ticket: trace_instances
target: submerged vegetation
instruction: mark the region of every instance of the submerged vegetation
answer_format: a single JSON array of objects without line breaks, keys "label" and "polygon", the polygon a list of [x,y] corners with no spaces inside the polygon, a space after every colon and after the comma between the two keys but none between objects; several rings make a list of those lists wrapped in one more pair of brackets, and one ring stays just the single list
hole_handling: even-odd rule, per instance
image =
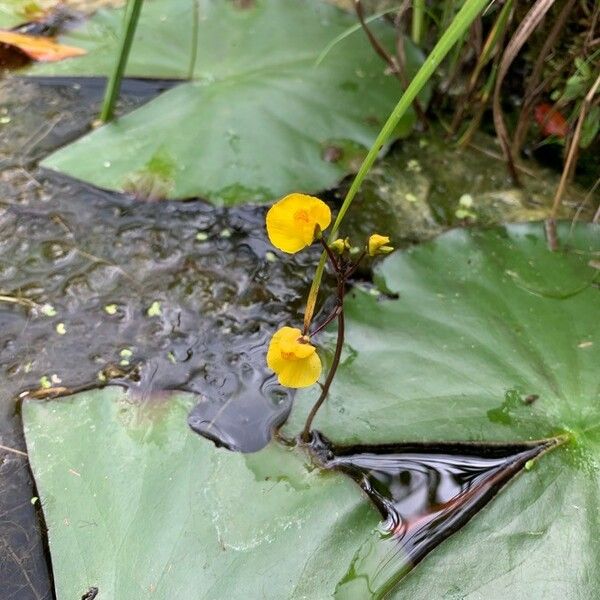
[{"label": "submerged vegetation", "polygon": [[593,598],[599,595],[600,400],[597,376],[600,347],[600,217],[598,156],[600,120],[600,5],[592,0],[443,0],[250,0],[0,1],[0,60],[7,70],[0,92],[7,99],[0,117],[3,198],[0,210],[0,355],[7,398],[18,396],[14,417],[0,420],[0,471],[17,492],[0,495],[0,515],[16,514],[0,532],[0,574],[13,597],[70,599],[221,598],[326,599],[491,597]]}]

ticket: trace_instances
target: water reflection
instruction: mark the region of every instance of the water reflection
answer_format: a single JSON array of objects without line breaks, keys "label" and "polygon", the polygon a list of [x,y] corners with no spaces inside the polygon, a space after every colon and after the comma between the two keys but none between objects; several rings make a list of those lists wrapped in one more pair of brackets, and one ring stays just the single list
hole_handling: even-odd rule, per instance
[{"label": "water reflection", "polygon": [[379,597],[394,586],[400,578],[434,548],[468,521],[491,500],[506,483],[530,461],[552,445],[552,441],[528,444],[502,445],[467,444],[412,445],[408,444],[369,446],[333,447],[322,435],[315,433],[310,449],[325,468],[341,471],[358,483],[381,513],[383,519],[379,539],[369,540],[358,551],[348,573],[338,586],[339,598],[360,597],[361,593]]}]

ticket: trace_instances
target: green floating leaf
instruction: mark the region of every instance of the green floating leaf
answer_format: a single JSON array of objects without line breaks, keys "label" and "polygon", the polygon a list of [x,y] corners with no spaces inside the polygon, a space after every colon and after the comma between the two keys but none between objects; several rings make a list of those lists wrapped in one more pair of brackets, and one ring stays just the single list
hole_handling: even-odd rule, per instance
[{"label": "green floating leaf", "polygon": [[[546,438],[560,432],[585,430],[600,423],[600,405],[593,403],[599,392],[596,365],[600,357],[599,292],[596,286],[600,272],[589,264],[600,257],[600,227],[592,225],[559,226],[560,252],[549,252],[541,223],[506,226],[488,230],[453,230],[425,244],[395,254],[384,260],[374,275],[381,291],[399,295],[399,300],[382,299],[356,289],[346,301],[347,327],[345,357],[330,394],[314,425],[338,444],[414,441],[511,441]],[[318,390],[313,389],[298,400],[286,428],[297,434]],[[505,408],[510,418],[505,424],[496,411]],[[524,402],[531,395],[538,399]]]},{"label": "green floating leaf", "polygon": [[296,598],[331,597],[358,548],[379,536],[376,530],[381,517],[350,478],[331,472],[321,472],[308,463],[305,454],[273,444],[255,454],[245,455],[221,449],[190,431],[186,415],[197,399],[183,393],[148,406],[132,403],[119,388],[104,388],[51,403],[24,402],[23,413],[28,449],[48,527],[57,600],[81,598],[90,587],[98,587],[100,598],[133,600],[187,598],[201,599]]},{"label": "green floating leaf", "polygon": [[[354,24],[354,18],[328,4],[314,0],[256,0],[246,9],[233,2],[207,0],[200,3],[197,57],[192,81],[180,85],[114,123],[104,126],[47,158],[42,164],[107,189],[126,190],[142,179],[142,188],[148,186],[146,175],[156,156],[168,157],[170,168],[166,185],[159,186],[165,198],[207,197],[216,203],[263,202],[296,190],[312,192],[330,187],[356,167],[355,157],[370,146],[402,91],[398,82],[359,31],[338,42],[317,66],[317,58],[330,41]],[[127,70],[128,77],[188,78],[192,32],[190,0],[148,0],[144,5]],[[61,38],[60,42],[87,48],[88,54],[78,59],[36,66],[27,73],[50,75],[101,75],[111,72],[122,22],[122,11],[101,11],[82,28]],[[406,55],[409,80],[423,60],[421,52],[407,40]],[[381,22],[371,27],[384,44],[394,47],[394,29]],[[395,133],[397,138],[408,135],[416,118],[410,110]],[[427,102],[428,92],[420,99]]]},{"label": "green floating leaf", "polygon": [[[600,227],[589,225],[559,227],[561,251],[549,253],[541,223],[480,231],[453,231],[433,241],[387,258],[376,274],[382,288],[399,294],[398,300],[376,298],[358,289],[347,299],[347,347],[330,396],[317,417],[314,426],[338,444],[410,441],[526,441],[564,435],[569,441],[541,461],[526,477],[518,477],[479,515],[430,555],[399,584],[395,598],[594,598],[600,596],[600,575],[597,566],[600,555],[600,389],[598,371],[600,360],[600,296],[597,271],[591,264],[600,254]],[[289,435],[298,433],[318,390],[298,396],[286,429]]]},{"label": "green floating leaf", "polygon": [[[428,482],[438,490],[429,504],[416,497],[411,512],[406,514],[405,549],[397,535],[385,534],[373,507],[351,479],[329,469],[339,468],[361,485],[366,480],[381,492],[385,482],[373,461],[373,447],[352,457],[352,449],[332,461],[328,445],[317,442],[315,452],[327,466],[318,470],[302,451],[273,444],[254,455],[244,455],[218,449],[210,442],[193,434],[186,425],[186,414],[195,400],[190,394],[171,394],[140,405],[119,388],[107,388],[52,402],[26,401],[23,412],[30,461],[35,475],[48,528],[58,600],[83,596],[88,588],[97,588],[109,598],[145,599],[147,595],[166,600],[174,597],[215,598],[334,598],[345,599],[383,598],[412,566],[411,557],[421,558],[490,499],[490,489],[496,490],[545,449],[542,445],[487,449],[490,455],[475,456],[479,449],[446,449],[384,448],[378,463],[390,474],[390,502],[405,501],[405,494],[416,491],[402,474]],[[448,452],[455,453],[455,461],[444,466]],[[275,564],[279,573],[269,575]]]}]

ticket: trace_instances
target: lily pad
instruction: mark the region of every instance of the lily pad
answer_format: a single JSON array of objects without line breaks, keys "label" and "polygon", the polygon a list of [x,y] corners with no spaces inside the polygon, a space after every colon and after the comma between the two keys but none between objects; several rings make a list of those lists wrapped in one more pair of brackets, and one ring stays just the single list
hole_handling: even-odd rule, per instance
[{"label": "lily pad", "polygon": [[[187,78],[191,71],[192,81],[184,83],[128,115],[93,132],[47,158],[42,164],[104,188],[131,191],[131,180],[149,171],[157,156],[173,165],[172,180],[164,187],[166,198],[205,197],[219,204],[267,201],[299,188],[309,193],[331,187],[355,167],[357,152],[370,146],[399,96],[401,86],[359,31],[333,46],[321,62],[316,61],[327,44],[354,23],[353,18],[337,8],[315,0],[259,0],[248,4],[208,0],[200,3],[196,60],[190,71],[193,20],[189,0],[149,0],[144,5],[126,74],[136,77]],[[28,74],[61,75],[104,75],[112,70],[123,14],[117,10],[99,12],[85,27],[60,38],[61,43],[82,46],[89,53],[80,59],[34,67]],[[423,60],[420,51],[406,40],[407,67],[409,79]],[[382,43],[392,46],[395,33],[385,23],[372,24]],[[416,118],[410,110],[398,126],[396,138],[408,135]],[[429,95],[425,91],[421,98],[425,104]]]},{"label": "lily pad", "polygon": [[[371,448],[348,448],[334,459],[322,437],[312,451],[324,470],[320,470],[302,449],[272,444],[254,455],[244,455],[221,449],[187,429],[185,415],[195,400],[190,394],[169,394],[141,403],[118,388],[107,388],[45,403],[29,400],[23,406],[27,447],[46,519],[58,600],[81,597],[95,587],[104,597],[129,599],[186,597],[203,598],[321,598],[360,599],[383,597],[411,567],[411,558],[418,559],[473,515],[521,468],[554,443],[489,448],[490,456],[478,458],[474,446],[426,448],[381,448],[376,456]],[[392,500],[404,506],[414,487],[403,482],[409,472],[438,491],[430,503],[418,492],[413,511],[402,515],[412,519],[402,540],[379,527],[382,496],[370,494],[372,505],[351,479],[362,485],[364,477],[375,481],[386,474],[375,471],[374,459],[383,466],[394,464]]]},{"label": "lily pad", "polygon": [[[592,266],[600,254],[600,229],[594,225],[560,226],[562,248],[557,254],[548,251],[541,223],[480,231],[452,231],[431,242],[387,258],[376,275],[382,290],[400,294],[397,300],[355,289],[347,303],[347,343],[343,362],[328,399],[314,424],[337,444],[412,441],[458,441],[515,442],[563,436],[570,440],[536,465],[530,477],[517,479],[470,523],[429,555],[398,587],[397,598],[591,598],[600,595],[600,523],[598,516],[600,481],[600,389],[597,369],[600,362],[600,310],[599,271]],[[290,435],[299,431],[318,390],[298,396],[286,429]]]},{"label": "lily pad", "polygon": [[186,415],[196,399],[184,393],[148,406],[132,402],[120,388],[107,388],[48,403],[24,402],[23,411],[28,448],[46,518],[56,591],[58,600],[80,598],[92,587],[98,588],[100,597],[132,600],[186,598],[316,598],[332,594],[357,548],[375,536],[379,517],[374,507],[362,497],[359,487],[343,475],[315,470],[302,453],[274,444],[257,453],[245,455],[218,448],[186,427]]},{"label": "lily pad", "polygon": [[[599,392],[595,368],[600,355],[599,326],[600,293],[593,283],[600,280],[600,272],[590,264],[600,254],[600,227],[582,224],[571,229],[566,222],[558,229],[563,248],[557,253],[548,251],[542,224],[534,223],[487,230],[453,230],[425,244],[392,255],[376,270],[375,278],[382,294],[354,290],[346,302],[347,328],[345,356],[329,397],[314,424],[335,442],[344,444],[410,441],[496,441],[540,439],[562,432],[589,428],[591,419],[600,419],[600,406],[593,403]],[[299,431],[318,389],[302,393],[286,426],[289,433]],[[399,294],[399,300],[386,299],[383,294]],[[525,399],[533,394],[537,399],[529,404]]]}]

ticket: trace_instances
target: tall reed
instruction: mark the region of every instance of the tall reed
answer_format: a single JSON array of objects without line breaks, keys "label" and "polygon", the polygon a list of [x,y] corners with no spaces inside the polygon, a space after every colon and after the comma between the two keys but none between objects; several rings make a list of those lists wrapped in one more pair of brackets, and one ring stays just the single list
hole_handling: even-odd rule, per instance
[{"label": "tall reed", "polygon": [[126,8],[123,33],[120,41],[120,45],[116,63],[113,71],[108,80],[104,98],[99,118],[103,122],[107,122],[113,119],[114,113],[114,108],[120,92],[121,83],[124,73],[141,11],[143,0],[129,0]]}]

